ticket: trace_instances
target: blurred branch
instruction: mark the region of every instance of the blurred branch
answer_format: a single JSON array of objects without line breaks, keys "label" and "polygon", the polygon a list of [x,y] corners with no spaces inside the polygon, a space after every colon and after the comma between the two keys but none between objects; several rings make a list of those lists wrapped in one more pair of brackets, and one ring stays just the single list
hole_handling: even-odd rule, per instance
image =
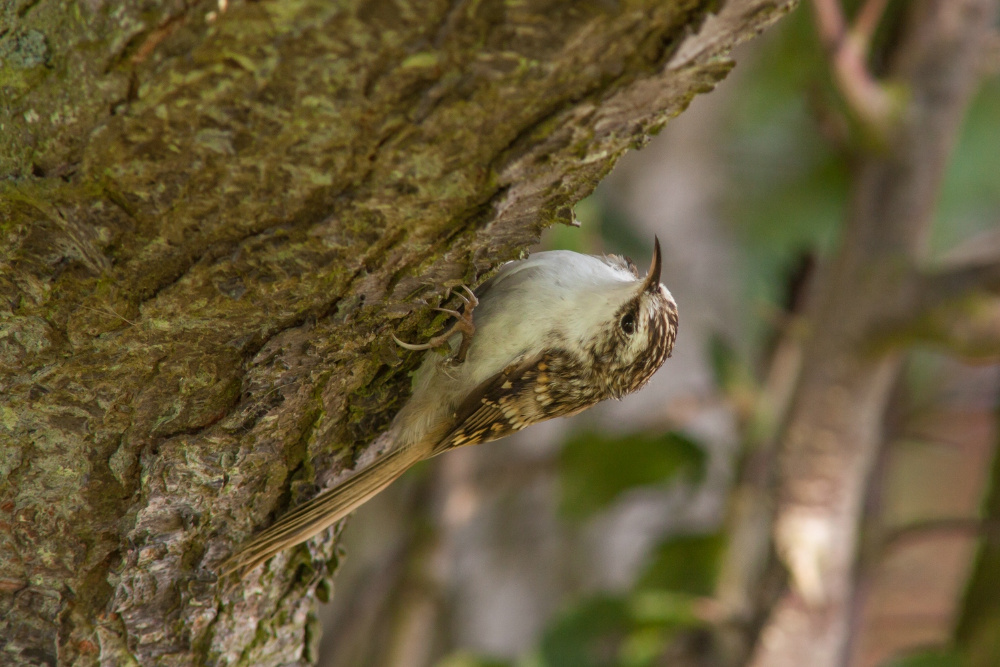
[{"label": "blurred branch", "polygon": [[868,0],[859,11],[855,19],[854,26],[852,32],[864,45],[866,53],[870,45],[872,37],[885,10],[888,0]]},{"label": "blurred branch", "polygon": [[867,61],[871,40],[887,4],[887,0],[867,0],[858,13],[852,26],[848,27],[840,0],[812,0],[818,35],[830,61],[832,74],[845,100],[855,115],[875,137],[884,140],[891,131],[900,107],[886,89],[869,71]]},{"label": "blurred branch", "polygon": [[319,654],[321,667],[346,667],[370,663],[377,654],[373,647],[387,645],[391,634],[384,619],[392,618],[393,596],[401,586],[406,574],[406,566],[412,557],[415,540],[414,531],[407,531],[389,548],[367,567],[359,582],[344,589],[339,581],[337,587],[338,605],[342,608],[351,610],[351,614],[341,613],[324,630]]},{"label": "blurred branch", "polygon": [[1000,295],[1000,234],[987,233],[973,240],[978,249],[988,248],[988,253],[978,252],[976,256],[933,271],[912,271],[892,297],[888,292],[884,311],[870,323],[870,340],[874,350],[883,351],[922,342],[943,345],[954,353],[967,358],[991,360],[1000,354],[1000,308],[993,297]]},{"label": "blurred branch", "polygon": [[[790,586],[768,611],[750,664],[759,667],[834,667],[844,664],[856,591],[855,571],[859,518],[884,428],[883,417],[901,367],[901,357],[889,349],[873,352],[866,344],[873,322],[884,321],[887,300],[893,295],[918,293],[909,267],[920,264],[944,169],[966,108],[977,85],[982,45],[992,29],[996,0],[927,0],[908,5],[908,15],[891,57],[890,76],[909,87],[907,105],[883,150],[867,154],[855,168],[848,216],[839,249],[819,279],[810,308],[810,336],[804,341],[802,367],[789,414],[778,435],[779,476],[774,534],[775,550],[790,572]],[[874,82],[864,68],[865,38],[881,9],[872,3],[861,14],[861,39],[847,32],[839,4],[815,0],[818,25],[825,44],[833,52],[836,74],[864,109],[881,119],[879,92],[869,98]]]},{"label": "blurred branch", "polygon": [[350,582],[348,599],[339,601],[337,616],[329,631],[324,633],[321,667],[352,667],[356,665],[380,665],[386,667],[418,667],[434,664],[447,637],[446,620],[449,583],[441,564],[449,561],[456,533],[474,512],[465,506],[477,503],[478,490],[473,479],[472,452],[464,451],[442,459],[439,465],[426,468],[395,502],[390,503],[393,512],[406,511],[402,517],[387,525],[384,517],[375,516],[370,505],[363,520],[379,522],[391,531],[401,531],[383,556]]},{"label": "blurred branch", "polygon": [[922,296],[920,310],[915,314],[919,317],[927,311],[973,295],[985,293],[1000,294],[1000,256],[995,261],[987,263],[978,263],[958,266],[926,275],[919,281],[919,290]]},{"label": "blurred branch", "polygon": [[[990,492],[983,504],[983,522],[990,526],[990,540],[984,540],[981,544],[967,584],[959,620],[955,632],[955,642],[965,656],[970,667],[989,667],[1000,664],[1000,624],[996,623],[1000,615],[1000,543],[997,538],[1000,522],[1000,449],[995,448],[991,467]],[[1000,442],[1000,434],[994,433],[994,442]]]},{"label": "blurred branch", "polygon": [[[770,539],[773,523],[772,499],[776,482],[777,436],[790,408],[801,369],[802,359],[801,324],[793,319],[787,325],[770,361],[767,377],[759,392],[754,409],[742,431],[749,434],[744,445],[744,455],[740,465],[740,475],[733,493],[728,519],[729,546],[721,566],[717,594],[726,609],[729,619],[740,625],[750,622],[769,601],[766,592],[762,591],[761,581],[773,561],[774,556]],[[733,656],[732,664],[742,663],[745,657]],[[744,646],[741,651],[749,651],[750,646]]]},{"label": "blurred branch", "polygon": [[1000,542],[1000,518],[994,519],[984,519],[965,517],[950,517],[920,521],[894,529],[887,534],[882,544],[881,553],[883,557],[888,552],[902,547],[913,542],[928,539],[934,539],[946,536],[955,536],[969,538],[981,538],[989,542]]},{"label": "blurred branch", "polygon": [[787,585],[787,576],[775,555],[771,538],[773,527],[773,497],[775,482],[776,441],[772,438],[748,446],[740,467],[740,478],[732,491],[727,521],[728,543],[720,568],[716,593],[725,622],[719,625],[727,665],[744,665],[753,649],[753,644],[763,624],[763,611],[777,604],[778,597]]}]

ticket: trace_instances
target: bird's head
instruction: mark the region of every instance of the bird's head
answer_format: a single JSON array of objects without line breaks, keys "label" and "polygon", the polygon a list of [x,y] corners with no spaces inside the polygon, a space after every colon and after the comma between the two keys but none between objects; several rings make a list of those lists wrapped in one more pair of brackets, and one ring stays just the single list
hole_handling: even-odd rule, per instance
[{"label": "bird's head", "polygon": [[591,351],[594,366],[605,380],[607,393],[614,398],[620,398],[643,387],[671,353],[678,328],[678,312],[676,304],[668,289],[660,283],[661,257],[659,241],[655,239],[651,266],[644,279],[640,279],[634,266],[630,261],[615,257],[606,258],[611,263],[627,267],[635,277],[635,282],[626,289],[620,289],[618,299],[619,303],[612,318],[604,323]]}]

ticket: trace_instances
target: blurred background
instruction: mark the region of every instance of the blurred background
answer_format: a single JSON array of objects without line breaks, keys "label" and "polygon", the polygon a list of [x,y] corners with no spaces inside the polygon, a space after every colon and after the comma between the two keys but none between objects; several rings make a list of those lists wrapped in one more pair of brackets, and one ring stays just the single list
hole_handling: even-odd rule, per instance
[{"label": "blurred background", "polygon": [[[539,249],[567,248],[583,252],[627,254],[644,270],[657,233],[664,249],[663,279],[680,305],[680,330],[673,356],[642,391],[620,402],[603,404],[577,417],[545,423],[497,443],[454,451],[420,466],[356,513],[344,532],[345,561],[334,582],[335,596],[322,609],[321,667],[563,667],[727,664],[726,642],[732,640],[725,598],[739,553],[734,523],[755,520],[733,509],[757,446],[774,435],[776,413],[795,372],[787,338],[798,324],[809,284],[839,241],[859,150],[821,49],[810,7],[804,5],[734,56],[738,67],[711,93],[699,97],[642,150],[628,154],[593,195],[576,207],[581,227],[550,229]],[[884,439],[866,496],[849,653],[856,667],[988,665],[1000,641],[1000,507],[989,491],[1000,482],[995,456],[1000,369],[987,353],[964,359],[942,348],[912,347],[885,418]],[[927,252],[932,261],[982,250],[1000,218],[1000,48],[996,48],[961,130],[944,179]],[[890,2],[880,17],[870,60],[877,74],[880,48],[890,43],[906,2]],[[863,3],[844,2],[849,14]]]}]

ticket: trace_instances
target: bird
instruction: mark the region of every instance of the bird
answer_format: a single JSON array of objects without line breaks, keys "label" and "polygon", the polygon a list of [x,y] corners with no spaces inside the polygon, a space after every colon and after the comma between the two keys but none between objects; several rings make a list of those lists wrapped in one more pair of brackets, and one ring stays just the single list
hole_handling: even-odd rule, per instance
[{"label": "bird", "polygon": [[544,251],[504,264],[474,292],[465,288],[463,311],[445,310],[459,319],[448,331],[419,346],[395,340],[411,351],[443,347],[448,354],[428,353],[413,377],[411,395],[389,426],[390,451],[346,480],[293,509],[225,560],[217,570],[220,577],[236,572],[246,574],[281,551],[309,539],[340,520],[390,484],[415,463],[459,447],[492,441],[547,419],[573,415],[605,399],[619,399],[645,385],[672,352],[678,326],[677,304],[668,289],[660,283],[661,255],[659,239],[654,237],[653,259],[646,276],[641,278],[633,261],[621,255],[588,255],[565,250]]}]

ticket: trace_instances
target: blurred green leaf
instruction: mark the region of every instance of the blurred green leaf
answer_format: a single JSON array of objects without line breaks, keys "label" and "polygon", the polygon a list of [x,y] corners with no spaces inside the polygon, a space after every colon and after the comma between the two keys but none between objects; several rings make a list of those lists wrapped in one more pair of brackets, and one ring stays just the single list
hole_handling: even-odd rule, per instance
[{"label": "blurred green leaf", "polygon": [[700,596],[711,595],[714,590],[726,538],[721,534],[674,536],[661,544],[656,550],[651,561],[637,583],[638,589],[660,589]]},{"label": "blurred green leaf", "polygon": [[967,667],[967,664],[958,652],[939,649],[933,649],[893,659],[883,665],[883,667]]},{"label": "blurred green leaf", "polygon": [[584,601],[556,620],[543,635],[540,648],[542,662],[545,667],[601,667],[617,665],[620,644],[624,639],[631,624],[626,603],[623,599],[609,596],[599,596]]},{"label": "blurred green leaf", "polygon": [[655,664],[655,659],[663,653],[669,641],[671,635],[657,628],[641,628],[627,635],[620,649],[621,662],[626,665],[635,666]]},{"label": "blurred green leaf", "polygon": [[638,624],[655,627],[681,627],[699,625],[700,621],[695,613],[694,604],[698,599],[694,596],[668,590],[639,590],[628,597],[628,606],[631,618]]},{"label": "blurred green leaf", "polygon": [[741,362],[734,348],[720,335],[714,333],[709,335],[708,344],[708,354],[716,385],[723,389],[727,389],[745,381],[745,367]]},{"label": "blurred green leaf", "polygon": [[987,80],[969,109],[953,154],[948,162],[939,205],[931,237],[931,246],[935,252],[943,252],[978,234],[994,228],[1000,215],[1000,180],[995,176],[1000,170],[1000,110],[1000,81],[996,77]]},{"label": "blurred green leaf", "polygon": [[694,612],[696,597],[669,591],[640,591],[624,597],[600,595],[584,600],[558,618],[545,632],[540,645],[539,660],[542,667],[644,667],[655,664],[680,630],[703,625]]},{"label": "blurred green leaf", "polygon": [[682,475],[691,478],[699,478],[703,473],[706,457],[704,451],[695,441],[680,433],[673,432],[663,435],[640,433],[618,437],[592,433],[577,435],[565,445],[561,457],[562,508],[570,516],[581,518],[603,509],[625,491],[635,487],[663,483]]}]

